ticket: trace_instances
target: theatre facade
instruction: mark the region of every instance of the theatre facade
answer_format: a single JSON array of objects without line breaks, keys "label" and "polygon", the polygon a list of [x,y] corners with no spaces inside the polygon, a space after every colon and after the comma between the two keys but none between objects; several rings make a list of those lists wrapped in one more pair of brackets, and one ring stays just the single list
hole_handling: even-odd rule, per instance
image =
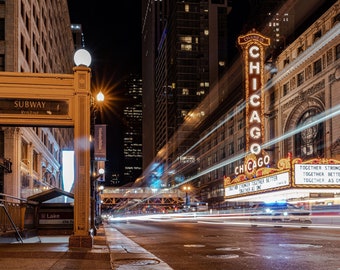
[{"label": "theatre facade", "polygon": [[[202,128],[199,171],[201,175],[196,186],[202,201],[207,201],[213,208],[248,202],[288,200],[298,202],[339,203],[340,193],[340,47],[340,1],[337,2],[290,44],[274,59],[268,59],[268,50],[271,40],[255,29],[238,38],[238,44],[243,54],[242,62],[244,99],[228,107],[209,128]],[[230,79],[227,84],[233,84]],[[224,82],[219,82],[221,88]]]},{"label": "theatre facade", "polygon": [[265,64],[262,56],[268,43],[265,37],[255,31],[239,38],[239,44],[243,50],[244,71],[245,75],[245,130],[245,138],[246,152],[242,161],[236,161],[232,175],[224,177],[225,201],[271,201],[284,200],[297,201],[339,203],[340,195],[340,65],[340,42],[339,3],[337,3],[313,24],[278,56],[275,63]]}]

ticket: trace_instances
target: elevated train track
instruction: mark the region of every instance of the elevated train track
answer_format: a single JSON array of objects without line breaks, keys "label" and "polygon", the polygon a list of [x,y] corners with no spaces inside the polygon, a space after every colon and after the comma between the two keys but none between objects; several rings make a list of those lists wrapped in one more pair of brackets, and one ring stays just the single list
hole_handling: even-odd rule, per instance
[{"label": "elevated train track", "polygon": [[108,209],[113,210],[117,210],[127,208],[134,209],[142,209],[146,207],[154,207],[158,208],[162,207],[166,208],[171,207],[175,207],[183,204],[185,196],[185,193],[177,189],[154,189],[145,187],[141,188],[141,187],[136,188],[130,187],[121,187],[119,188],[105,188],[100,196],[101,200],[102,209],[104,210]]}]

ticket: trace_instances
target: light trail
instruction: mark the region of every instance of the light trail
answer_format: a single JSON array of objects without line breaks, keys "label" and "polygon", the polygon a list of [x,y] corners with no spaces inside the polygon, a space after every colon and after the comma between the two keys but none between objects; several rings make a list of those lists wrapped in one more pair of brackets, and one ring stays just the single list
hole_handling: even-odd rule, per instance
[{"label": "light trail", "polygon": [[[274,139],[265,143],[260,147],[263,149],[268,148],[273,145],[295,135],[307,129],[316,125],[339,115],[340,113],[340,104],[333,107],[328,110],[321,113],[313,117],[313,121],[309,122],[297,127]],[[194,175],[187,178],[183,181],[171,187],[173,190],[180,187],[195,180],[204,175],[240,160],[244,159],[248,152],[244,152],[240,154],[212,166]],[[222,125],[226,123],[230,118],[235,116],[231,115],[227,118],[216,127],[190,148],[191,150],[212,134],[214,132]],[[153,197],[157,197],[160,193],[155,193],[154,195],[144,199],[139,203],[144,202]],[[244,102],[239,108],[240,110],[245,106]],[[138,203],[128,208],[131,209],[139,204]],[[177,175],[181,173],[181,171],[177,171]],[[168,175],[165,171],[164,176]],[[182,168],[183,171],[186,167]],[[189,153],[189,149],[188,151],[185,153]]]},{"label": "light trail", "polygon": [[[311,215],[310,217],[312,222],[310,223],[294,221],[268,221],[269,218],[276,218],[273,216],[265,216],[259,215],[255,216],[248,213],[219,214],[206,212],[194,212],[192,213],[157,214],[143,215],[134,215],[119,217],[110,217],[107,221],[108,223],[141,221],[152,222],[188,222],[212,224],[231,226],[240,226],[263,227],[280,227],[305,228],[340,229],[340,213],[327,215],[327,212],[319,212]],[[323,216],[324,213],[328,216]],[[290,216],[286,216],[288,219]]]},{"label": "light trail", "polygon": [[[300,133],[300,132],[316,125],[340,114],[340,104],[334,107],[315,116],[313,121],[297,127],[278,137],[268,142],[264,143],[260,148],[264,149],[271,146],[296,134]],[[182,183],[178,187],[188,182],[192,181],[201,176],[211,172],[222,167],[244,158],[248,153],[245,152],[241,154],[227,160],[219,163],[206,169],[195,175],[188,178]]]}]

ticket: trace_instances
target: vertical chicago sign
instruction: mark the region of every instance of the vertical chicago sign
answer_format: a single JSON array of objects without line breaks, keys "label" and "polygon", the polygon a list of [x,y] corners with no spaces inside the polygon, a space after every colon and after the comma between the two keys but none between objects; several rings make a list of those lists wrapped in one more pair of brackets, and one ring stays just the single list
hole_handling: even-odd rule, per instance
[{"label": "vertical chicago sign", "polygon": [[243,166],[236,168],[235,172],[236,174],[241,173],[251,174],[257,168],[266,165],[269,161],[269,156],[265,156],[261,148],[264,136],[264,127],[263,123],[264,119],[263,96],[264,72],[264,64],[265,48],[270,45],[270,39],[262,35],[253,29],[252,31],[242,36],[238,36],[238,45],[242,48],[243,52],[245,79],[246,120],[246,151],[248,155],[246,158]]}]

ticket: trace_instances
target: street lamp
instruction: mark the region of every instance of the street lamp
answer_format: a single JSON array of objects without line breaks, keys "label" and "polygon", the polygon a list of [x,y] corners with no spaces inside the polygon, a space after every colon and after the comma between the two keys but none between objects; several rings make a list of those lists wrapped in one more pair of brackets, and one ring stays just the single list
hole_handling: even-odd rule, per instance
[{"label": "street lamp", "polygon": [[92,59],[90,54],[87,50],[83,49],[80,49],[76,51],[74,55],[74,61],[77,67],[78,66],[84,66],[89,67],[91,63]]},{"label": "street lamp", "polygon": [[99,179],[104,178],[105,170],[105,160],[97,160],[96,156],[97,146],[99,142],[95,141],[103,138],[100,136],[96,136],[97,131],[96,122],[98,112],[101,113],[102,104],[105,99],[105,97],[101,90],[94,96],[96,97],[92,96],[92,106],[91,115],[92,119],[91,130],[91,138],[92,136],[91,143],[92,141],[91,148],[91,178],[92,182],[91,189],[91,225],[93,233],[96,234],[97,228],[95,227],[101,223],[100,218],[100,201],[98,189],[98,183]]},{"label": "street lamp", "polygon": [[185,192],[185,205],[188,206],[190,205],[190,200],[188,192],[192,189],[191,188],[190,186],[184,186],[183,189]]},{"label": "street lamp", "polygon": [[96,97],[96,100],[99,102],[103,102],[105,98],[104,93],[103,95],[102,91],[99,91],[99,92]]}]

